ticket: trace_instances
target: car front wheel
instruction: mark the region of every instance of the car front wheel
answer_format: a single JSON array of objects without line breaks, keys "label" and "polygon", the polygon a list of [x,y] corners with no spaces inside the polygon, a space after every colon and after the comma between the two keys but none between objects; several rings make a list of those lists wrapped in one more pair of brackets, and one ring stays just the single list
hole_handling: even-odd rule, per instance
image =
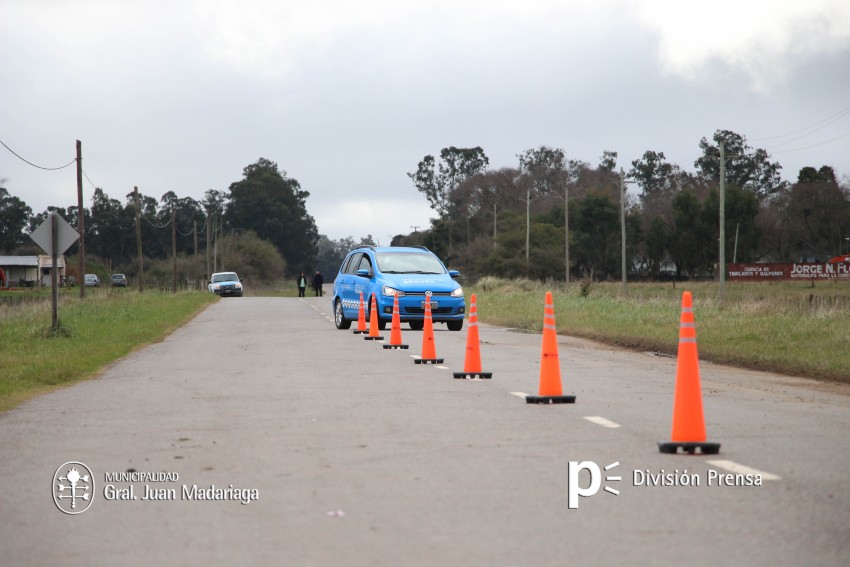
[{"label": "car front wheel", "polygon": [[345,318],[340,298],[336,300],[334,309],[335,321],[336,328],[342,330],[349,329],[351,325],[351,321]]},{"label": "car front wheel", "polygon": [[458,331],[462,330],[463,326],[463,320],[461,319],[462,320],[453,321],[449,321],[446,323],[447,327],[450,331]]},{"label": "car front wheel", "polygon": [[420,320],[414,320],[408,322],[409,326],[411,330],[422,330],[424,327],[424,321]]}]

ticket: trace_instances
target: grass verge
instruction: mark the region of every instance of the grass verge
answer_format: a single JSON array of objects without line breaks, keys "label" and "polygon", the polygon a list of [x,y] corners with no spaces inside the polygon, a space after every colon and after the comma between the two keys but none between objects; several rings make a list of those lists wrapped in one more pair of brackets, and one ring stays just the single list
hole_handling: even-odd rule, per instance
[{"label": "grass verge", "polygon": [[738,284],[728,286],[724,301],[717,301],[717,283],[673,284],[630,284],[628,297],[622,297],[619,284],[541,284],[527,281],[483,280],[466,290],[477,294],[480,319],[484,322],[537,332],[542,329],[544,295],[547,290],[553,291],[558,332],[634,349],[675,354],[677,349],[682,290],[693,292],[698,344],[700,358],[720,363],[799,376],[850,382],[850,286],[841,282],[820,283],[814,288],[807,284]]},{"label": "grass verge", "polygon": [[105,365],[144,345],[158,341],[190,319],[207,305],[216,300],[213,294],[194,292],[171,294],[149,292],[141,294],[127,290],[122,293],[94,294],[84,299],[65,297],[59,307],[59,332],[51,330],[50,301],[34,303],[0,313],[0,411],[6,410],[36,395],[89,377]]}]

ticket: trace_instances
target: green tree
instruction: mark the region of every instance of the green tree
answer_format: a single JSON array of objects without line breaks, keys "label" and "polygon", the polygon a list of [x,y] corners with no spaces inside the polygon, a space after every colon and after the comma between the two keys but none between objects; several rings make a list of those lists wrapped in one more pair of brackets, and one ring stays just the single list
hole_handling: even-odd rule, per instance
[{"label": "green tree", "polygon": [[302,190],[297,180],[280,171],[277,164],[262,157],[257,162],[244,168],[242,180],[232,183],[229,188],[229,201],[226,208],[225,219],[227,226],[232,229],[253,230],[261,239],[268,240],[276,246],[285,260],[290,274],[310,269],[315,262],[318,233],[313,217],[308,214],[306,204],[309,192]]},{"label": "green tree", "polygon": [[714,241],[710,227],[706,224],[702,207],[694,191],[689,189],[678,192],[673,201],[673,209],[674,225],[670,237],[668,249],[676,267],[677,277],[686,276],[690,279],[708,270],[711,265],[711,259],[716,257]]},{"label": "green tree", "polygon": [[268,241],[259,238],[257,234],[250,230],[244,231],[239,230],[224,236],[219,245],[221,252],[221,265],[228,270],[236,271],[242,280],[246,281],[248,286],[255,286],[259,284],[271,284],[281,280],[286,270],[285,261],[275,245]]},{"label": "green tree", "polygon": [[449,243],[449,249],[453,249],[453,226],[457,220],[455,208],[453,204],[452,195],[461,183],[473,176],[484,171],[489,164],[489,160],[481,147],[467,148],[459,148],[452,146],[441,150],[439,164],[432,155],[427,155],[419,163],[416,171],[406,175],[413,181],[415,188],[425,195],[431,207],[438,215],[438,220],[447,223]]},{"label": "green tree", "polygon": [[745,137],[729,130],[717,130],[713,136],[714,144],[703,137],[698,145],[704,154],[693,163],[704,180],[719,182],[720,160],[719,143],[723,141],[726,158],[726,174],[727,182],[736,184],[740,187],[753,192],[761,199],[778,192],[784,185],[780,175],[781,165],[777,162],[770,162],[768,153],[763,149],[754,150],[747,143]]},{"label": "green tree", "polygon": [[631,162],[632,166],[628,173],[629,177],[635,180],[641,190],[641,200],[647,200],[660,193],[669,186],[671,177],[678,168],[667,161],[664,152],[646,151],[640,159]]},{"label": "green tree", "polygon": [[575,218],[571,224],[576,253],[576,267],[581,274],[603,279],[612,277],[620,273],[621,236],[619,218],[619,204],[606,197],[591,195],[577,201],[575,208]]},{"label": "green tree", "polygon": [[850,236],[850,202],[848,195],[836,181],[831,168],[822,167],[816,175],[810,175],[812,167],[803,169],[799,178],[805,180],[790,187],[785,204],[784,226],[788,229],[789,249],[792,259],[813,257],[823,260],[840,253],[844,239]]},{"label": "green tree", "polygon": [[[725,254],[727,261],[751,262],[756,260],[760,246],[761,230],[756,220],[760,210],[759,202],[755,194],[750,191],[745,191],[734,184],[726,186],[725,205],[725,229],[726,239]],[[712,189],[704,205],[705,215],[705,222],[713,234],[719,234],[719,192]],[[735,247],[737,233],[737,251]]]},{"label": "green tree", "polygon": [[111,198],[100,188],[96,188],[92,196],[91,221],[85,223],[86,231],[86,251],[91,254],[110,259],[117,265],[130,259],[130,255],[135,249],[134,227],[133,218],[126,215],[125,210],[120,201]]},{"label": "green tree", "polygon": [[28,225],[32,216],[32,210],[26,203],[17,197],[13,196],[4,188],[0,186],[0,251],[11,253],[25,240],[24,230]]}]

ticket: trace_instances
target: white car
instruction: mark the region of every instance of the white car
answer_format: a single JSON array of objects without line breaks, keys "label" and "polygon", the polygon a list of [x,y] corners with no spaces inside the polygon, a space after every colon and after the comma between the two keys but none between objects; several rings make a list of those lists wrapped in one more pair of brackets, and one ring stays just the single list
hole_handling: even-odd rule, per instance
[{"label": "white car", "polygon": [[220,272],[212,274],[208,287],[209,291],[221,296],[236,296],[241,297],[243,294],[243,286],[239,279],[238,275],[234,272]]},{"label": "white car", "polygon": [[87,287],[99,287],[100,282],[98,276],[95,274],[84,274],[84,285]]}]

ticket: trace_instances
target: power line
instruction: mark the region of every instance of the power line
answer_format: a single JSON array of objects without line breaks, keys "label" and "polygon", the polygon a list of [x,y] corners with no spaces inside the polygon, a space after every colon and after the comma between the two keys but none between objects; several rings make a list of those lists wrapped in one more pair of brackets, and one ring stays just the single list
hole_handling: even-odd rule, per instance
[{"label": "power line", "polygon": [[89,182],[93,189],[97,189],[98,188],[91,180],[88,176],[86,172],[81,167],[81,170],[84,176],[88,182]]},{"label": "power line", "polygon": [[71,160],[69,163],[60,167],[52,167],[54,168],[40,166],[29,161],[24,158],[18,154],[7,145],[0,139],[0,143],[11,153],[19,159],[24,162],[33,167],[44,170],[49,171],[54,171],[63,169],[75,163],[77,158]]},{"label": "power line", "polygon": [[758,138],[751,138],[748,140],[753,142],[775,140],[792,136],[811,130],[811,132],[808,132],[799,137],[804,137],[810,134],[818,131],[824,127],[850,114],[850,105],[841,110],[815,123],[791,132],[774,136]]},{"label": "power line", "polygon": [[813,148],[830,143],[837,140],[850,136],[850,132],[847,132],[838,136],[815,144],[803,147],[772,152],[772,153],[779,154],[805,150]]}]

